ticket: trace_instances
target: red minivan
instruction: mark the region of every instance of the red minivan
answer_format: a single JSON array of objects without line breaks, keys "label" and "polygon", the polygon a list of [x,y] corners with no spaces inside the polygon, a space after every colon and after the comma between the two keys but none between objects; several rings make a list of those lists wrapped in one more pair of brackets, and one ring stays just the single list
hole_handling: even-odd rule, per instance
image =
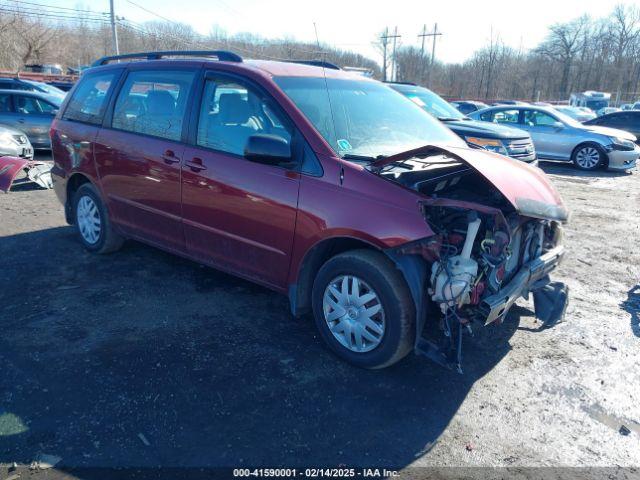
[{"label": "red minivan", "polygon": [[562,318],[567,300],[566,286],[549,280],[549,273],[563,257],[562,228],[568,214],[558,193],[541,170],[484,150],[469,148],[451,131],[404,96],[381,83],[323,62],[245,60],[228,51],[156,52],[105,57],[84,73],[57,115],[51,129],[54,186],[69,223],[76,226],[81,243],[91,252],[106,253],[117,250],[125,239],[134,239],[248,279],[289,296],[293,316],[313,312],[320,334],[329,347],[345,360],[366,368],[381,368],[395,363],[413,349],[446,366],[460,369],[463,334],[476,326],[502,320],[516,299],[533,294],[537,316],[548,326]]}]

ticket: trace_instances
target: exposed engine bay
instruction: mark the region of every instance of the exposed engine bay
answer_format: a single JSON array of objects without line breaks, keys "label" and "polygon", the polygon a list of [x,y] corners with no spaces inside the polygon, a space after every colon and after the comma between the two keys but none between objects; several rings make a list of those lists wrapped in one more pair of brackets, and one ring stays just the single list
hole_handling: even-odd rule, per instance
[{"label": "exposed engine bay", "polygon": [[421,203],[424,217],[433,232],[432,236],[401,248],[391,256],[402,269],[422,270],[399,257],[408,254],[426,263],[422,281],[423,298],[416,302],[424,318],[419,322],[416,349],[442,364],[462,371],[462,338],[464,333],[473,334],[473,325],[486,325],[493,322],[501,323],[510,308],[517,299],[533,293],[537,316],[546,328],[561,320],[566,309],[568,294],[566,286],[551,282],[548,274],[559,262],[563,255],[562,230],[559,220],[534,218],[520,214],[497,188],[464,162],[446,154],[436,154],[425,160],[417,158],[388,166],[378,173],[388,179],[420,192],[426,197]]}]

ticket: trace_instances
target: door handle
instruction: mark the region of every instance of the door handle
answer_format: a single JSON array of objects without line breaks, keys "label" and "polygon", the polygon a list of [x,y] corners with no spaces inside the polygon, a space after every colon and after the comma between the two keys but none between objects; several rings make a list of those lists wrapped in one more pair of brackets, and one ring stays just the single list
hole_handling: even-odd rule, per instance
[{"label": "door handle", "polygon": [[176,154],[172,151],[173,150],[167,149],[162,156],[164,162],[168,164],[172,164],[180,162],[179,158],[174,155]]},{"label": "door handle", "polygon": [[203,163],[202,159],[197,157],[195,157],[190,161],[186,161],[184,165],[188,167],[194,172],[203,171],[201,170],[206,170],[207,168]]},{"label": "door handle", "polygon": [[18,119],[17,122],[22,124],[25,123],[25,119]]}]

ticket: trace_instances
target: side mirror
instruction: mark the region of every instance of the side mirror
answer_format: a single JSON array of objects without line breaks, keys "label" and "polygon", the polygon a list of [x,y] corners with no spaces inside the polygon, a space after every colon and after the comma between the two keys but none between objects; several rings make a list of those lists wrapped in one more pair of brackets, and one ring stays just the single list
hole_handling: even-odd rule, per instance
[{"label": "side mirror", "polygon": [[292,157],[291,147],[288,141],[281,137],[276,135],[264,134],[255,134],[248,138],[244,151],[244,157],[248,160],[258,163],[273,165],[277,165],[291,161]]},{"label": "side mirror", "polygon": [[553,127],[557,129],[562,129],[564,128],[564,124],[562,123],[563,122],[557,121],[553,123]]}]

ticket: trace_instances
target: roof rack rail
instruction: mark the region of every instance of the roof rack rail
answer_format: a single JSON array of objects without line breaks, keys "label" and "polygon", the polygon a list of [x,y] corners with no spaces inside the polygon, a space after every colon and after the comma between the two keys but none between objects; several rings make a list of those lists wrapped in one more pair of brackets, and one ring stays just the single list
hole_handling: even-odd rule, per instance
[{"label": "roof rack rail", "polygon": [[313,66],[332,69],[335,70],[341,70],[340,67],[330,62],[319,60],[286,60],[286,62]]},{"label": "roof rack rail", "polygon": [[242,57],[230,51],[218,50],[205,50],[201,51],[166,51],[144,52],[134,53],[103,57],[95,61],[92,66],[98,66],[105,65],[112,61],[121,60],[139,59],[154,60],[160,59],[164,57],[171,56],[200,57],[216,57],[219,61],[238,62],[243,62]]}]

